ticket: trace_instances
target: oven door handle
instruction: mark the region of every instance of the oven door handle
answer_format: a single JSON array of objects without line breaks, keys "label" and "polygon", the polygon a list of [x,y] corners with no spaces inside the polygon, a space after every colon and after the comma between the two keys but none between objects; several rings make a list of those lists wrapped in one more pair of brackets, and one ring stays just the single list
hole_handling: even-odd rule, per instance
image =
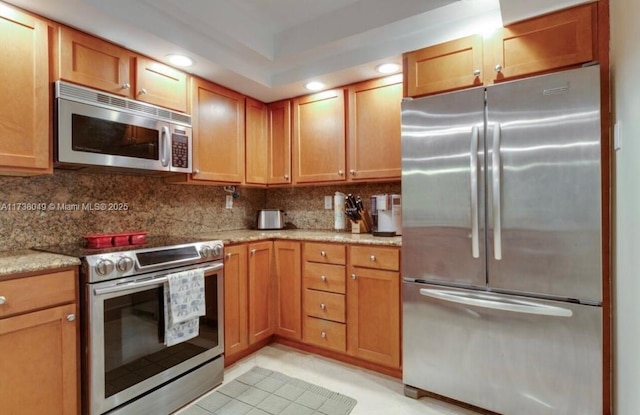
[{"label": "oven door handle", "polygon": [[[128,283],[123,283],[113,286],[102,288],[98,288],[94,289],[94,295],[98,296],[113,293],[139,288],[161,284],[167,282],[168,278],[166,275],[159,277],[140,281],[140,280]],[[221,263],[204,268],[203,269],[205,276],[213,272],[223,269],[224,265],[225,264]]]}]

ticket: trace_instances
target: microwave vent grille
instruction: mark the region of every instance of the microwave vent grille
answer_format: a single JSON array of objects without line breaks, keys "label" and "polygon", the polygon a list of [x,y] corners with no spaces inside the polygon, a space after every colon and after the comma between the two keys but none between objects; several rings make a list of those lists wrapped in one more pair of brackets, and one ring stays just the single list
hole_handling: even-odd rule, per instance
[{"label": "microwave vent grille", "polygon": [[173,121],[189,125],[192,123],[191,116],[132,100],[104,93],[83,87],[59,81],[57,83],[57,97],[79,101],[91,104],[99,104],[104,107],[109,107],[127,110],[132,113],[142,113],[154,116],[156,118],[167,121]]}]

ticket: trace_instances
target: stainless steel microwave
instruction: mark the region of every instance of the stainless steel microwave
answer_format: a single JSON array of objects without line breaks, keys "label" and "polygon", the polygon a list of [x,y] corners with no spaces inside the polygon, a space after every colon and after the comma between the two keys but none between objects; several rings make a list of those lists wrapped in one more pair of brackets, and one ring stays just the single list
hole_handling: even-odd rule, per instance
[{"label": "stainless steel microwave", "polygon": [[96,170],[108,169],[112,171],[139,173],[192,173],[192,139],[191,116],[152,105],[57,80],[55,84],[56,131],[55,150],[55,166],[71,168],[92,168]]}]

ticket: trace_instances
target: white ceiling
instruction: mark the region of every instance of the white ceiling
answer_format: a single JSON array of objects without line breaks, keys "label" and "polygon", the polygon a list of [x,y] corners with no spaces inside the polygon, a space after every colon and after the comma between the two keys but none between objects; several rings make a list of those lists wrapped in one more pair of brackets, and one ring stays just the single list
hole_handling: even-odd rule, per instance
[{"label": "white ceiling", "polygon": [[166,61],[166,54],[183,53],[195,59],[195,65],[185,70],[265,102],[302,95],[308,92],[303,85],[310,80],[321,80],[330,88],[380,76],[374,69],[380,63],[389,61],[400,63],[402,53],[500,26],[503,22],[508,23],[591,0],[271,0],[8,0],[9,2],[57,21],[107,39],[160,61]]}]

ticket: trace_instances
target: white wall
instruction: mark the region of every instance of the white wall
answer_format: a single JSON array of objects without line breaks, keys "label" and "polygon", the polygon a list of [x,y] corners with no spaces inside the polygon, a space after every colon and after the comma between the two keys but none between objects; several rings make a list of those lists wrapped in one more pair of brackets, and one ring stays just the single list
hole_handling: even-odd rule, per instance
[{"label": "white wall", "polygon": [[616,200],[614,208],[615,221],[614,258],[615,269],[614,274],[614,378],[615,386],[614,399],[617,415],[636,415],[640,413],[640,40],[640,2],[636,0],[611,0],[611,55],[614,109],[614,120],[620,125],[621,149],[615,153],[615,186]]}]

